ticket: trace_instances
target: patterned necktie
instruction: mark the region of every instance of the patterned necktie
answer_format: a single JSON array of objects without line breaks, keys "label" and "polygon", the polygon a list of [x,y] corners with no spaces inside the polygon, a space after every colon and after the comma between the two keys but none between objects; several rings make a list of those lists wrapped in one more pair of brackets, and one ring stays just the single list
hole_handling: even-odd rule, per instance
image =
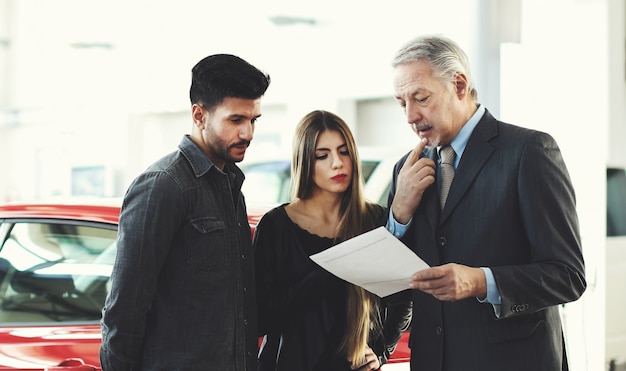
[{"label": "patterned necktie", "polygon": [[441,167],[441,178],[440,197],[440,201],[441,209],[443,209],[446,201],[450,186],[454,177],[454,171],[455,173],[454,164],[456,155],[453,148],[449,145],[445,145],[440,149]]}]

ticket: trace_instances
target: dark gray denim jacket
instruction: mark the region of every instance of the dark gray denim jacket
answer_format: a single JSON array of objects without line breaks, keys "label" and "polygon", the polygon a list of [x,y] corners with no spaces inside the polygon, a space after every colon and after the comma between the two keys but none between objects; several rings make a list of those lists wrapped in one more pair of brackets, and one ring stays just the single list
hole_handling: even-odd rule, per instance
[{"label": "dark gray denim jacket", "polygon": [[240,190],[244,175],[234,164],[227,164],[224,172],[220,171],[189,137],[185,135],[179,146],[179,150],[160,159],[137,178],[127,191],[120,216],[116,258],[111,279],[111,289],[103,310],[101,360],[103,370],[256,370],[257,339],[256,294],[253,280],[254,268],[251,250],[251,233],[246,214],[245,202]]}]

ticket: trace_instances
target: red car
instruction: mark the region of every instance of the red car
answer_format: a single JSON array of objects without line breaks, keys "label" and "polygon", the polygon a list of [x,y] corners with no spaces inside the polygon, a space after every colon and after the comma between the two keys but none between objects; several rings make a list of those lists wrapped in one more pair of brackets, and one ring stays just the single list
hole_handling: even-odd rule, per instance
[{"label": "red car", "polygon": [[[115,255],[117,228],[121,200],[98,200],[86,202],[77,201],[52,203],[15,203],[0,206],[0,369],[47,370],[99,370],[100,324],[101,310],[109,288],[108,283]],[[403,337],[388,366],[384,370],[408,369],[409,351],[407,346],[408,332]],[[250,225],[254,228],[265,210],[248,209]]]}]

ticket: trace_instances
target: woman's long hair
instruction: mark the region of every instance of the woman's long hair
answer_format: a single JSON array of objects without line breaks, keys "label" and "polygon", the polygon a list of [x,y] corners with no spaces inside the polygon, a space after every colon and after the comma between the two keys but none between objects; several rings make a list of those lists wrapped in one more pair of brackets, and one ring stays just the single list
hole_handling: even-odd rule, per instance
[{"label": "woman's long hair", "polygon": [[[380,216],[374,209],[375,205],[366,201],[363,194],[363,182],[360,159],[354,138],[347,124],[338,116],[330,112],[318,110],[309,113],[298,124],[294,138],[291,171],[292,169],[292,192],[294,197],[303,200],[311,197],[314,188],[313,177],[316,145],[319,135],[326,131],[335,131],[341,134],[344,139],[352,161],[352,176],[351,183],[347,190],[343,193],[340,208],[340,220],[337,227],[335,237],[336,242],[341,242],[377,227]],[[338,352],[345,353],[349,361],[354,365],[361,364],[371,329],[380,328],[380,323],[378,310],[378,298],[361,287],[349,284],[346,313],[347,327],[340,344]]]}]

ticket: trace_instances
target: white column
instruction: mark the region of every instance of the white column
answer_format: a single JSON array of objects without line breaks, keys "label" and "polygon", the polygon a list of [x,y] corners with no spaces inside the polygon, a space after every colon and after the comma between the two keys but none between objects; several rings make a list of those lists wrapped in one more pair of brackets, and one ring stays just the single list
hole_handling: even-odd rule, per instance
[{"label": "white column", "polygon": [[504,44],[502,50],[501,118],[505,121],[550,133],[557,140],[575,188],[583,251],[586,267],[587,290],[578,301],[564,304],[561,308],[570,371],[587,371],[606,370],[605,363],[606,251],[606,160],[605,149],[608,145],[609,111],[609,93],[610,77],[607,67],[609,63],[607,17],[609,0],[580,1],[576,0],[523,0],[520,44]]},{"label": "white column", "polygon": [[496,118],[500,118],[501,67],[501,59],[500,48],[502,43],[516,43],[520,42],[521,0],[475,0],[475,34],[472,39],[473,45],[468,52],[478,92],[478,99]]}]

